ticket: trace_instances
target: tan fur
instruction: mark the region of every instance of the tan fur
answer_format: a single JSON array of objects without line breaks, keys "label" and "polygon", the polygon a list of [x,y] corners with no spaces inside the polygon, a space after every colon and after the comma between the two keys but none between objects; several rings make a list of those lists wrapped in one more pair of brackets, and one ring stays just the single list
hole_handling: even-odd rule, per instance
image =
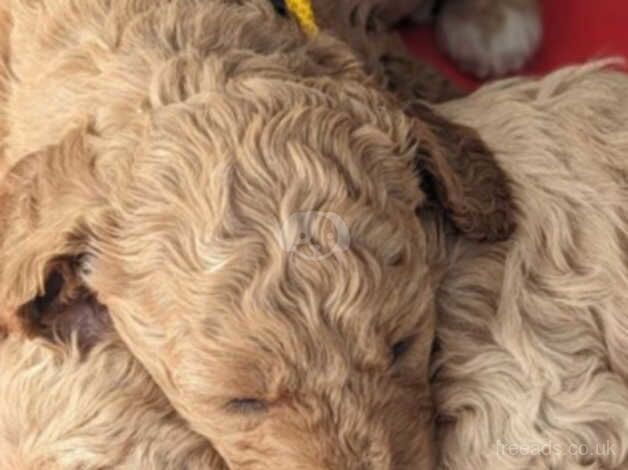
[{"label": "tan fur", "polygon": [[[441,123],[428,107],[404,107],[348,46],[323,33],[310,41],[293,22],[278,17],[266,0],[239,2],[215,0],[14,0],[10,3],[14,24],[11,39],[11,89],[7,109],[8,134],[6,161],[11,170],[2,183],[5,196],[0,202],[0,307],[13,318],[46,292],[47,280],[61,260],[74,260],[81,285],[108,307],[118,333],[192,429],[208,438],[233,469],[416,469],[432,465],[432,416],[427,364],[433,336],[434,280],[421,221],[428,206],[446,214],[468,237],[490,239],[507,237],[514,216],[507,184],[491,155],[471,130]],[[307,256],[314,248],[330,254],[315,261]],[[305,232],[314,240],[308,247],[295,244]],[[422,182],[436,187],[432,198],[419,189]],[[351,243],[335,251],[345,228]],[[334,214],[342,223],[331,227],[327,213]],[[408,351],[394,363],[392,350]],[[472,153],[474,165],[461,163]]]},{"label": "tan fur", "polygon": [[74,345],[54,346],[41,340],[26,342],[16,338],[0,339],[0,428],[0,468],[4,470],[81,470],[105,468],[155,470],[223,470],[227,469],[205,439],[190,431],[186,423],[174,412],[166,399],[147,374],[118,340],[107,338],[85,358]]},{"label": "tan fur", "polygon": [[[4,156],[4,150],[6,135],[8,130],[6,125],[7,120],[5,115],[6,107],[6,102],[8,95],[9,69],[9,38],[11,26],[10,16],[5,2],[0,5],[0,181],[2,181],[4,175],[8,169],[6,164],[6,160]],[[2,197],[2,188],[0,184],[0,201]]]},{"label": "tan fur", "polygon": [[541,80],[505,81],[485,88],[470,97],[441,107],[443,114],[475,127],[493,150],[512,183],[520,212],[519,228],[511,241],[490,247],[458,241],[452,249],[449,272],[439,296],[438,334],[440,349],[435,365],[440,442],[444,469],[626,469],[628,463],[628,76],[604,70],[598,65],[564,69]]}]

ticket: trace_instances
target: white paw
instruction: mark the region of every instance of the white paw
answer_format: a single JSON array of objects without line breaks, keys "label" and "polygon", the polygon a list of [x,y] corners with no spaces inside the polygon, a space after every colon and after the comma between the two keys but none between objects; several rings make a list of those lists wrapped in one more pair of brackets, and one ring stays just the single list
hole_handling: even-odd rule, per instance
[{"label": "white paw", "polygon": [[452,58],[465,70],[481,78],[503,75],[520,69],[536,50],[541,40],[542,30],[539,14],[537,8],[520,8],[510,5],[502,4],[492,8],[500,8],[500,11],[470,11],[460,7],[466,1],[448,2],[441,13],[438,24],[438,34],[441,45]]}]

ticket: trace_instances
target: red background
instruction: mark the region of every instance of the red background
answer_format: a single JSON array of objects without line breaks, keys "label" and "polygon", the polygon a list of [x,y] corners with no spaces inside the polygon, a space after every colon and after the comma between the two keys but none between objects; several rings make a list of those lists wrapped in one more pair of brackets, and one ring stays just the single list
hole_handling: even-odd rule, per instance
[{"label": "red background", "polygon": [[[536,74],[548,72],[561,66],[613,55],[628,58],[628,0],[541,0],[544,28],[542,45],[537,54],[523,70],[523,74]],[[433,31],[430,27],[417,27],[403,32],[405,40],[416,55],[432,63],[458,83],[471,88],[479,83],[466,75],[459,73],[454,66],[437,48]]]}]

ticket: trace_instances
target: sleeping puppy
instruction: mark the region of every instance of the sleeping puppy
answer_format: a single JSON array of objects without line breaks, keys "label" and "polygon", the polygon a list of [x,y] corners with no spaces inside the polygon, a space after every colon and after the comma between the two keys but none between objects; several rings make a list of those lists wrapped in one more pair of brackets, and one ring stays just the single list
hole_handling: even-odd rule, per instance
[{"label": "sleeping puppy", "polygon": [[309,37],[292,21],[279,16],[268,1],[167,0],[14,0],[10,4],[13,21],[5,162],[10,170],[0,187],[0,308],[28,333],[38,328],[27,314],[39,299],[57,299],[51,277],[61,261],[70,263],[61,273],[76,273],[62,285],[107,307],[116,332],[193,430],[209,439],[230,469],[376,469],[413,470],[433,466],[432,413],[428,366],[434,331],[434,295],[439,279],[424,225],[434,212],[448,218],[462,237],[486,241],[505,239],[513,229],[514,210],[507,179],[475,132],[440,119],[426,106],[401,102],[351,49],[325,33]]},{"label": "sleeping puppy", "polygon": [[[187,425],[172,409],[166,398],[143,368],[120,341],[103,330],[98,343],[88,354],[74,342],[52,343],[39,340],[29,341],[13,336],[0,341],[0,468],[10,470],[78,470],[93,469],[192,470],[228,470],[205,438],[191,431]],[[70,305],[69,308],[80,308],[86,315],[102,316],[102,307],[91,301],[82,305]]]},{"label": "sleeping puppy", "polygon": [[454,470],[495,469],[626,469],[628,461],[628,76],[596,65],[563,69],[541,80],[512,80],[486,87],[467,98],[439,107],[443,114],[475,127],[492,149],[510,179],[519,210],[518,228],[511,240],[500,244],[479,246],[459,238],[451,241],[448,274],[439,291],[438,337],[440,347],[435,359],[435,398],[439,415],[439,441],[442,448],[441,468]]}]

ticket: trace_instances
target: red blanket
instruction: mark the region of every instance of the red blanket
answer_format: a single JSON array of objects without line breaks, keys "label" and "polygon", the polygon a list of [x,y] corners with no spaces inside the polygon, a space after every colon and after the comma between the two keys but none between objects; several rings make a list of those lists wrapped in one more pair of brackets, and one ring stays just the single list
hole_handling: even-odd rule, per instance
[{"label": "red blanket", "polygon": [[[522,71],[526,74],[536,74],[549,72],[561,66],[613,55],[628,58],[628,0],[542,0],[544,31],[543,43],[536,56]],[[428,26],[404,31],[404,36],[411,49],[420,57],[429,61],[458,83],[471,88],[480,83],[470,77],[458,72],[455,67],[436,47],[433,31]]]}]

